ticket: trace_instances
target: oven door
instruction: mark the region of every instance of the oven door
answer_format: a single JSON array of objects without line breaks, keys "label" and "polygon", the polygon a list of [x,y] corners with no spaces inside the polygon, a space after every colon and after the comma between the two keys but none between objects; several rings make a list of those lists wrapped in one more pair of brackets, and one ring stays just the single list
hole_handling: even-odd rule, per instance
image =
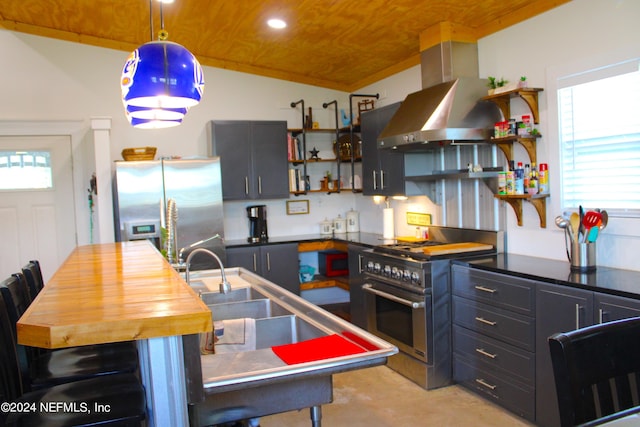
[{"label": "oven door", "polygon": [[367,317],[367,327],[368,331],[395,345],[403,352],[425,362],[430,363],[428,355],[426,330],[427,316],[430,312],[431,302],[431,294],[425,295],[411,292],[373,280],[368,280],[362,286],[365,296],[365,306]]}]

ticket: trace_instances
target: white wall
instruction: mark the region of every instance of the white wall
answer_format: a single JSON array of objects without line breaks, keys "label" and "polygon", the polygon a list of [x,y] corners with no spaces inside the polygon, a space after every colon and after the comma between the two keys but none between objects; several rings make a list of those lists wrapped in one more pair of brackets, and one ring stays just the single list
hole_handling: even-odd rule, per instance
[{"label": "white wall", "polygon": [[[532,205],[524,203],[523,227],[517,225],[515,215],[509,206],[505,206],[507,222],[507,245],[509,252],[562,260],[566,260],[565,245],[562,232],[555,227],[553,220],[562,210],[559,204],[560,185],[558,173],[559,154],[557,124],[554,108],[548,107],[555,102],[554,77],[579,67],[595,67],[629,58],[640,57],[640,33],[637,21],[640,16],[640,2],[633,0],[576,0],[543,14],[482,39],[478,41],[480,77],[497,76],[513,81],[524,75],[528,76],[529,86],[546,88],[540,95],[540,130],[543,136],[538,143],[538,163],[548,163],[550,167],[551,195],[547,202],[547,228],[541,230],[538,217]],[[598,239],[597,265],[636,270],[640,269],[634,255],[640,251],[640,219],[611,218],[608,226]],[[377,91],[387,95],[380,103],[389,103],[404,99],[404,95],[420,89],[420,76],[418,66],[361,89],[363,91]],[[396,227],[406,234],[412,231],[401,223],[404,211],[421,209],[434,214],[434,223],[438,224],[438,208],[425,198],[411,198],[406,202],[391,202],[396,209]],[[512,102],[512,115],[528,114],[525,103],[517,99]],[[516,144],[516,161],[528,159],[526,152]]]},{"label": "white wall", "polygon": [[[557,114],[555,90],[557,77],[565,73],[592,68],[631,58],[640,58],[640,32],[637,27],[640,14],[640,2],[633,0],[576,0],[525,22],[480,40],[478,44],[481,76],[503,76],[510,80],[516,80],[522,75],[527,75],[530,86],[546,88],[540,95],[540,130],[543,136],[538,143],[538,163],[547,162],[550,168],[551,195],[547,204],[547,229],[539,229],[536,212],[531,205],[525,203],[523,226],[518,228],[512,211],[507,215],[508,229],[508,247],[511,252],[566,260],[563,234],[554,224],[553,219],[563,211],[560,205],[559,155]],[[608,226],[598,239],[597,256],[598,264],[635,270],[640,268],[634,254],[640,252],[640,219],[611,218]],[[514,101],[512,114],[521,114],[526,111],[523,103],[516,105]],[[517,158],[526,160],[526,154],[520,150]]]}]

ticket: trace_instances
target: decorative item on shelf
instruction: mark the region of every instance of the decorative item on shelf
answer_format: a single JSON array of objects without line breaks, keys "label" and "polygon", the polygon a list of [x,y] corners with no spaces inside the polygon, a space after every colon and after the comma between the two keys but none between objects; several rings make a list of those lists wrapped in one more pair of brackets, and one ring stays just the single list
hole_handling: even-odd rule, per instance
[{"label": "decorative item on shelf", "polygon": [[351,138],[350,134],[345,134],[340,136],[337,143],[333,140],[333,150],[336,156],[340,158],[341,161],[350,161],[352,154],[352,148],[353,150],[353,158],[361,158],[361,149],[362,141],[358,135],[354,134],[355,146],[351,142]]},{"label": "decorative item on shelf", "polygon": [[364,99],[366,100],[359,101],[358,104],[358,125],[361,121],[361,113],[366,111],[373,110],[374,108],[374,100],[372,99]]},{"label": "decorative item on shelf", "polygon": [[[202,69],[195,56],[184,47],[176,43],[167,41],[168,33],[164,28],[162,2],[160,8],[161,29],[158,33],[158,40],[146,43],[137,48],[128,57],[121,73],[121,93],[126,116],[133,126],[145,129],[170,127],[180,124],[187,110],[200,102],[204,89],[204,78]],[[152,18],[152,2],[150,2],[150,18]],[[153,24],[150,32],[153,39]]]},{"label": "decorative item on shelf", "polygon": [[340,112],[342,124],[344,127],[348,127],[351,123],[351,119],[348,116],[344,109],[340,109]]},{"label": "decorative item on shelf", "polygon": [[526,88],[528,87],[527,78],[526,76],[521,76],[519,81],[518,82],[518,88]]},{"label": "decorative item on shelf", "polygon": [[304,127],[307,129],[312,129],[313,125],[313,120],[312,107],[308,107],[308,115],[305,116],[305,120]]},{"label": "decorative item on shelf", "polygon": [[503,79],[505,78],[500,78],[499,81],[496,77],[490,76],[489,75],[487,85],[489,89],[488,90],[488,95],[492,95],[494,94],[496,89],[504,86],[509,82]]},{"label": "decorative item on shelf", "polygon": [[325,177],[321,180],[320,181],[320,190],[323,191],[328,191],[329,189],[329,185],[328,183],[329,181],[327,177]]},{"label": "decorative item on shelf", "polygon": [[319,156],[318,158],[319,150],[318,151],[314,145],[314,148],[310,151],[309,152],[311,156],[309,159],[310,160],[320,160]]}]

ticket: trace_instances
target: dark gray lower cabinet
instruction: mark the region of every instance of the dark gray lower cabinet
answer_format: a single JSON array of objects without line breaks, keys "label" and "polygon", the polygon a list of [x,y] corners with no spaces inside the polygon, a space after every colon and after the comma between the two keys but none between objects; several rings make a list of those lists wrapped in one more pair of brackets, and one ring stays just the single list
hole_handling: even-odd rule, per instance
[{"label": "dark gray lower cabinet", "polygon": [[627,318],[640,316],[640,300],[635,300],[627,298],[596,293],[594,296],[594,300],[595,316],[594,323],[602,323]]},{"label": "dark gray lower cabinet", "polygon": [[548,343],[548,337],[557,332],[565,332],[591,325],[593,321],[593,292],[556,285],[539,284],[537,291],[537,333],[536,344],[537,348],[536,361],[536,421],[538,425],[546,427],[560,426],[558,412],[557,397]]},{"label": "dark gray lower cabinet", "polygon": [[349,244],[348,249],[349,275],[350,303],[350,319],[353,324],[363,329],[366,329],[367,318],[365,309],[364,292],[361,287],[364,283],[362,254],[367,248],[361,246]]},{"label": "dark gray lower cabinet", "polygon": [[455,381],[530,421],[535,420],[535,282],[510,276],[452,265],[453,312],[453,376]]},{"label": "dark gray lower cabinet", "polygon": [[297,243],[288,243],[284,244],[280,244],[227,248],[227,263],[229,267],[243,267],[292,292],[299,296],[300,293],[298,259],[298,247]]},{"label": "dark gray lower cabinet", "polygon": [[555,427],[560,426],[552,365],[548,345],[548,337],[558,332],[565,332],[599,323],[640,316],[640,300],[610,295],[592,291],[528,280],[506,274],[494,273],[452,264],[453,316],[453,374],[455,381],[461,384],[542,427]]}]

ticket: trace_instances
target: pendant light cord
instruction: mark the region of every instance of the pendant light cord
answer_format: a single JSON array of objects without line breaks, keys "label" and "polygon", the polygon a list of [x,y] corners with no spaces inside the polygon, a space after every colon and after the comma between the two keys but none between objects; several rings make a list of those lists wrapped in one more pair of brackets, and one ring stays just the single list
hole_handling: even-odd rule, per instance
[{"label": "pendant light cord", "polygon": [[150,35],[150,41],[153,41],[154,36],[153,19],[153,0],[149,0],[149,15]]}]

